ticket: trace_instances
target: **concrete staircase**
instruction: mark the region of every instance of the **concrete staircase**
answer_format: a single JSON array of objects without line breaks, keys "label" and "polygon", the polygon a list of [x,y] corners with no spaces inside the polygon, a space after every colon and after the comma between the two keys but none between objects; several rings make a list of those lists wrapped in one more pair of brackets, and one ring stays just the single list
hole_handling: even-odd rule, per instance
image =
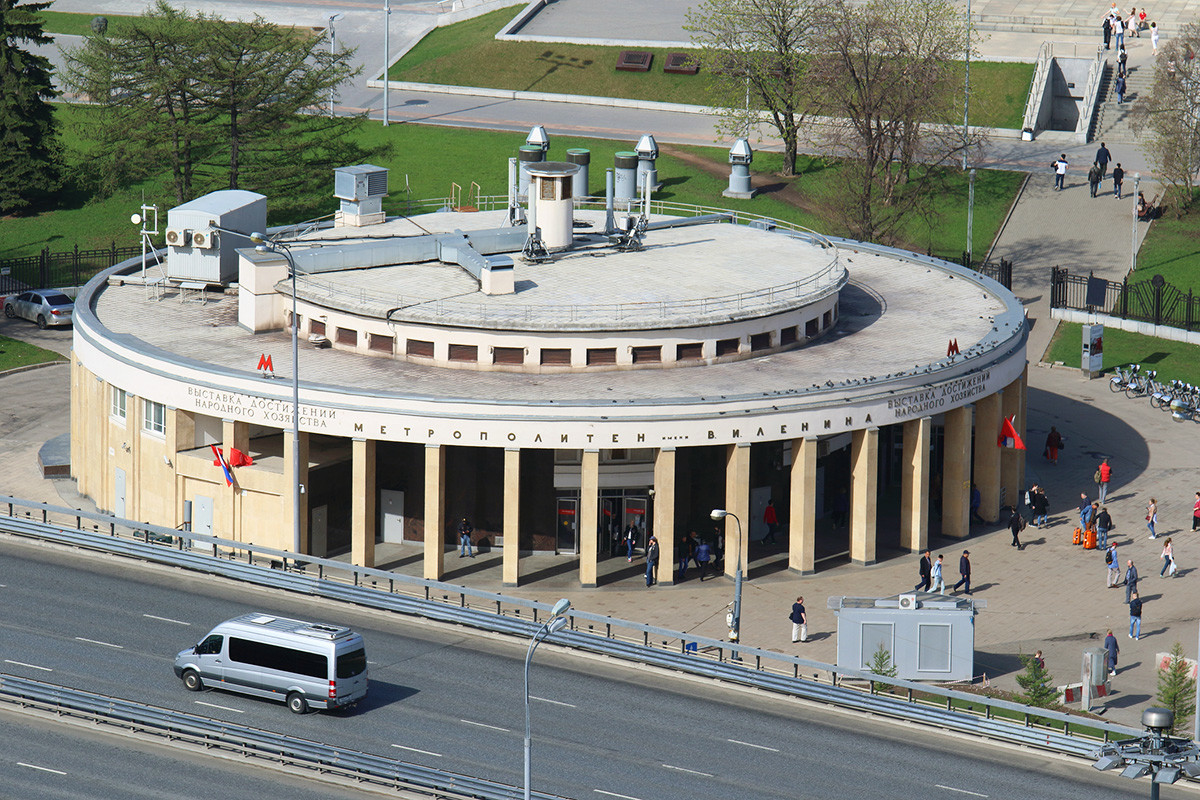
[{"label": "concrete staircase", "polygon": [[1089,134],[1089,141],[1098,141],[1135,144],[1139,141],[1132,128],[1133,109],[1140,95],[1144,97],[1149,90],[1153,79],[1153,69],[1150,65],[1130,67],[1126,79],[1125,104],[1118,104],[1113,85],[1116,79],[1116,58],[1110,58],[1104,70],[1097,99],[1098,107]]},{"label": "concrete staircase", "polygon": [[1033,38],[1051,38],[1055,36],[1082,36],[1095,35],[1097,45],[1102,42],[1102,32],[1098,21],[1093,25],[1077,18],[1042,16],[1028,16],[982,13],[972,13],[971,18],[972,27],[981,31],[1012,32],[1028,33]]}]

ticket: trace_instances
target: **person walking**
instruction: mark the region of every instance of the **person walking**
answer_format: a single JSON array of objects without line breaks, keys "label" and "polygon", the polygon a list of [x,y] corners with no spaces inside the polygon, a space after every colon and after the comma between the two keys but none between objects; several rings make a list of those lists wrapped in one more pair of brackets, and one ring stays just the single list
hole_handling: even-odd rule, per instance
[{"label": "person walking", "polygon": [[1012,539],[1011,546],[1017,547],[1019,551],[1024,549],[1019,540],[1019,535],[1025,526],[1025,520],[1018,512],[1015,506],[1010,506],[1011,512],[1009,523],[1009,527],[1012,534]]},{"label": "person walking", "polygon": [[1157,54],[1159,38],[1159,30],[1156,22],[1150,22],[1150,36],[1152,47],[1152,54],[1156,56]]},{"label": "person walking", "polygon": [[1124,42],[1125,28],[1123,20],[1118,13],[1113,19],[1111,23],[1115,47],[1118,51],[1124,47]]},{"label": "person walking", "polygon": [[960,574],[960,580],[952,587],[952,591],[957,591],[960,586],[965,586],[965,592],[968,596],[972,594],[970,586],[971,572],[970,554],[969,550],[964,550],[960,560],[959,570]]},{"label": "person walking", "polygon": [[473,532],[473,528],[467,517],[463,517],[458,526],[458,531],[460,538],[460,552],[459,557],[469,557],[474,558],[471,541],[471,535]]},{"label": "person walking", "polygon": [[1097,537],[1097,547],[1106,547],[1108,533],[1112,528],[1112,519],[1108,512],[1106,506],[1102,506],[1096,518]]},{"label": "person walking", "polygon": [[803,596],[798,596],[792,607],[790,617],[792,624],[792,643],[807,642],[808,638],[806,609],[803,604],[804,600]]},{"label": "person walking", "polygon": [[1104,646],[1106,653],[1106,663],[1110,677],[1115,676],[1119,652],[1119,646],[1113,631],[1109,629],[1104,641]]},{"label": "person walking", "polygon": [[925,550],[922,555],[919,564],[919,576],[920,580],[913,590],[918,590],[929,591],[931,587],[932,573],[932,566],[931,551]]},{"label": "person walking", "polygon": [[1122,199],[1122,186],[1125,173],[1119,161],[1113,171],[1114,198],[1118,199]]},{"label": "person walking", "polygon": [[1136,595],[1139,577],[1137,569],[1130,558],[1127,562],[1127,568],[1125,572],[1126,602],[1128,604],[1132,596]]},{"label": "person walking", "polygon": [[1099,189],[1102,178],[1101,167],[1097,162],[1094,162],[1088,173],[1087,178],[1089,185],[1090,197],[1095,198],[1098,196]]},{"label": "person walking", "polygon": [[1058,191],[1064,189],[1065,176],[1069,165],[1065,153],[1059,156],[1061,157],[1053,164],[1055,171],[1055,190]]},{"label": "person walking", "polygon": [[682,537],[679,542],[679,575],[681,581],[686,579],[686,573],[689,562],[691,561],[694,553],[695,537],[695,532],[689,534]]},{"label": "person walking", "polygon": [[656,571],[659,558],[660,550],[657,538],[652,535],[648,541],[646,551],[646,563],[647,563],[645,576],[647,588],[653,586],[656,581]]},{"label": "person walking", "polygon": [[1163,561],[1163,565],[1160,571],[1160,578],[1165,578],[1171,567],[1173,560],[1172,538],[1168,537],[1164,542],[1161,553],[1161,557]]},{"label": "person walking", "polygon": [[1105,51],[1111,49],[1112,25],[1111,15],[1105,15],[1102,21],[1102,34],[1104,47]]},{"label": "person walking", "polygon": [[1127,85],[1125,76],[1118,76],[1114,82],[1114,91],[1117,96],[1117,104],[1124,104],[1125,100],[1125,94]]},{"label": "person walking", "polygon": [[768,532],[761,542],[764,544],[776,544],[776,535],[779,525],[773,498],[769,499],[763,515],[763,521],[767,526]]},{"label": "person walking", "polygon": [[1050,431],[1047,435],[1044,454],[1046,458],[1054,464],[1057,464],[1059,452],[1063,446],[1063,438],[1054,425]]},{"label": "person walking", "polygon": [[1118,586],[1120,582],[1120,565],[1117,544],[1114,542],[1108,545],[1105,556],[1105,562],[1107,570],[1107,581],[1106,588],[1113,588]]},{"label": "person walking", "polygon": [[931,591],[936,591],[944,596],[946,587],[943,575],[944,559],[944,555],[940,554],[934,563],[933,561],[931,576],[932,578]]},{"label": "person walking", "polygon": [[624,534],[624,540],[627,552],[627,562],[631,562],[633,558],[636,540],[638,532],[636,526],[631,523],[626,527]]},{"label": "person walking", "polygon": [[1030,493],[1030,502],[1034,518],[1035,525],[1039,528],[1048,525],[1048,517],[1047,515],[1049,503],[1044,491],[1040,486],[1034,486]]},{"label": "person walking", "polygon": [[1200,491],[1195,492],[1195,501],[1193,507],[1192,531],[1200,530]]},{"label": "person walking", "polygon": [[1129,603],[1130,625],[1130,638],[1135,640],[1140,640],[1140,632],[1141,628],[1143,604],[1135,590]]},{"label": "person walking", "polygon": [[1109,463],[1109,459],[1106,456],[1102,461],[1097,470],[1096,475],[1098,487],[1098,502],[1103,504],[1106,499],[1112,475],[1112,469]]},{"label": "person walking", "polygon": [[1084,531],[1088,529],[1091,519],[1093,508],[1092,502],[1088,498],[1086,493],[1081,492],[1080,497],[1080,504],[1078,508],[1080,523],[1080,529]]},{"label": "person walking", "polygon": [[708,566],[711,560],[711,548],[707,541],[700,541],[696,548],[695,560],[700,570],[700,581],[703,582],[707,572]]},{"label": "person walking", "polygon": [[1100,167],[1101,173],[1101,180],[1107,176],[1108,166],[1112,159],[1111,153],[1107,148],[1106,143],[1102,142],[1096,153],[1095,163]]},{"label": "person walking", "polygon": [[1127,61],[1128,57],[1126,51],[1123,47],[1118,54],[1118,77],[1126,77],[1127,73]]},{"label": "person walking", "polygon": [[1152,497],[1147,506],[1146,518],[1147,526],[1150,531],[1150,539],[1157,539],[1155,526],[1157,522],[1157,508],[1156,499]]}]

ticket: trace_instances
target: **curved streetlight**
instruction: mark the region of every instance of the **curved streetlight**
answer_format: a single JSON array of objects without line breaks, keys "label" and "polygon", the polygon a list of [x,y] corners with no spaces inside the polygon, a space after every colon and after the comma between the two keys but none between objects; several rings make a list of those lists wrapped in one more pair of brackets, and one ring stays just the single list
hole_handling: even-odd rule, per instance
[{"label": "curved streetlight", "polygon": [[1097,759],[1093,767],[1102,771],[1120,768],[1122,777],[1134,779],[1151,775],[1150,796],[1152,800],[1159,798],[1159,786],[1173,784],[1183,776],[1191,778],[1200,776],[1200,750],[1192,740],[1168,735],[1174,723],[1174,713],[1169,709],[1152,707],[1143,711],[1142,724],[1148,730],[1144,736],[1112,743],[1104,746],[1093,754]]},{"label": "curved streetlight", "polygon": [[[334,23],[344,17],[344,13],[338,12],[328,16],[328,27],[329,37],[331,62],[335,55],[335,49],[336,33]],[[329,118],[334,119],[334,109],[336,86],[330,86],[329,113]]]},{"label": "curved streetlight", "polygon": [[293,399],[292,453],[293,483],[293,551],[298,557],[301,552],[301,518],[300,514],[302,486],[300,482],[299,402],[298,355],[298,332],[299,320],[297,310],[297,281],[295,264],[289,248],[286,244],[270,241],[262,232],[252,232],[249,237],[258,252],[283,255],[289,266],[292,294],[292,377]]},{"label": "curved streetlight", "polygon": [[[740,620],[742,585],[743,578],[741,557],[742,543],[742,530],[740,520],[735,514],[723,509],[713,509],[709,516],[715,521],[720,521],[727,517],[733,517],[737,525],[738,536],[736,544],[736,552],[735,591],[732,613],[729,626],[729,638],[731,642],[738,643],[740,638]],[[732,656],[735,660],[739,658],[735,651]],[[724,552],[728,553],[728,546]]]},{"label": "curved streetlight", "polygon": [[530,666],[535,649],[539,643],[565,626],[569,620],[565,615],[571,606],[570,600],[563,598],[556,602],[551,611],[551,617],[535,632],[528,649],[524,667],[524,695],[525,717],[524,752],[524,800],[530,800],[531,744],[529,677]]}]

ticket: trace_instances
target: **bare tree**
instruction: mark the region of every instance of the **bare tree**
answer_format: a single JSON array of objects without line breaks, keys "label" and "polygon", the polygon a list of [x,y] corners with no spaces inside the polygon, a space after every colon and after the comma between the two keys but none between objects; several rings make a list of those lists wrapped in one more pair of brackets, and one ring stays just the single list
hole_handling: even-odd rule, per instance
[{"label": "bare tree", "polygon": [[846,160],[837,174],[838,201],[834,206],[850,235],[863,240],[894,242],[914,213],[933,201],[946,172],[935,168],[950,165],[978,147],[981,136],[952,123],[963,102],[960,65],[969,43],[968,32],[960,11],[947,0],[868,0],[864,3],[832,0],[823,8],[817,23],[822,34],[814,49],[808,76],[814,97],[819,97],[831,131],[826,147]]},{"label": "bare tree", "polygon": [[757,127],[764,109],[784,144],[783,175],[795,175],[799,133],[809,102],[805,75],[808,63],[806,54],[813,44],[815,16],[810,0],[703,0],[694,10],[688,12],[685,26],[698,50],[697,60],[709,81],[710,96],[720,115],[717,131],[728,136],[746,136]]},{"label": "bare tree", "polygon": [[1200,64],[1195,54],[1200,50],[1200,24],[1192,23],[1165,43],[1155,63],[1152,86],[1146,98],[1135,108],[1135,133],[1149,132],[1144,144],[1157,174],[1164,185],[1177,216],[1182,215],[1193,202],[1197,173],[1200,168]]}]

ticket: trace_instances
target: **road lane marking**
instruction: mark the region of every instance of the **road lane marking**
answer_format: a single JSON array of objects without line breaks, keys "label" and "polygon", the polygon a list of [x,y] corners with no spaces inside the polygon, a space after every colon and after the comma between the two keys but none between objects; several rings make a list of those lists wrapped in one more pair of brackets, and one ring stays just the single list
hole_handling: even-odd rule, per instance
[{"label": "road lane marking", "polygon": [[392,747],[423,754],[436,757],[443,757],[443,754],[398,744],[391,744]]},{"label": "road lane marking", "polygon": [[204,706],[228,711],[236,713],[244,713],[244,710],[242,710],[215,704],[202,701],[194,701],[196,704]]},{"label": "road lane marking", "polygon": [[191,623],[179,620],[148,614],[143,614],[143,617],[185,626],[190,626]]},{"label": "road lane marking", "polygon": [[53,672],[53,669],[31,664],[7,659],[5,659],[5,663],[49,672]]},{"label": "road lane marking", "polygon": [[933,785],[937,788],[969,795],[982,798],[990,797],[988,795],[963,789],[939,784]]},{"label": "road lane marking", "polygon": [[577,708],[577,706],[573,704],[565,702],[534,696],[531,695],[529,699],[561,706],[572,708]]},{"label": "road lane marking", "polygon": [[67,775],[67,773],[62,771],[23,762],[17,762],[17,765],[29,768],[59,775]]},{"label": "road lane marking", "polygon": [[727,739],[728,742],[754,748],[772,752],[780,752],[780,750],[776,748],[770,747],[733,739]]},{"label": "road lane marking", "polygon": [[99,645],[117,649],[124,649],[123,646],[106,642],[80,637],[74,637],[76,640]]},{"label": "road lane marking", "polygon": [[710,778],[715,777],[711,774],[663,763],[661,766],[668,769]]},{"label": "road lane marking", "polygon": [[598,789],[594,789],[593,792],[616,798],[622,798],[622,800],[642,800],[636,797],[603,790]]},{"label": "road lane marking", "polygon": [[467,724],[485,728],[502,732],[513,732],[509,729],[505,728],[482,723],[464,719],[460,719],[459,721]]}]

